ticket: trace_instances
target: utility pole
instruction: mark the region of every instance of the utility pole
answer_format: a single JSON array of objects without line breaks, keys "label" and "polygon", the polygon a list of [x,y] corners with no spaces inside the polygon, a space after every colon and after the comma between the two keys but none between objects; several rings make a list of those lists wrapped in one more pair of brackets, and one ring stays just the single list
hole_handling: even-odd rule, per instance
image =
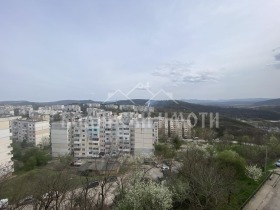
[{"label": "utility pole", "polygon": [[264,169],[266,173],[267,165],[267,155],[268,157],[267,150],[267,143],[266,145],[266,150],[265,163],[265,168]]}]

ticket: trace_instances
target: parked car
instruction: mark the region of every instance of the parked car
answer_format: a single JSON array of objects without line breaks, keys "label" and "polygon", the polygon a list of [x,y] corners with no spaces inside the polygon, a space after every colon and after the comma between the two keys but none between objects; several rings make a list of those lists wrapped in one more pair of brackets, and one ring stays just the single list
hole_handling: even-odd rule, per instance
[{"label": "parked car", "polygon": [[97,181],[93,181],[91,182],[90,182],[87,184],[87,188],[94,188],[98,186],[99,186],[99,182]]},{"label": "parked car", "polygon": [[76,160],[78,161],[74,161],[74,166],[81,166],[83,164],[81,160]]},{"label": "parked car", "polygon": [[170,170],[170,167],[164,164],[163,164],[161,168],[162,171]]},{"label": "parked car", "polygon": [[275,164],[277,167],[280,167],[280,158]]}]

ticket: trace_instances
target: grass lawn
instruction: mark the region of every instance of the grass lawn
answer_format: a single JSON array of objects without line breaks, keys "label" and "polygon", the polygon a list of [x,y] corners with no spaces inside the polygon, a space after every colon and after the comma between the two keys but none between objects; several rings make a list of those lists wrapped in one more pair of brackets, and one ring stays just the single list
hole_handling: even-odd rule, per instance
[{"label": "grass lawn", "polygon": [[223,208],[221,209],[230,210],[236,210],[240,208],[243,203],[247,200],[258,187],[268,175],[269,173],[270,172],[266,172],[259,181],[255,181],[246,177],[242,178],[242,179],[237,181],[237,187],[234,192],[231,199],[231,204],[229,205],[227,205]]},{"label": "grass lawn", "polygon": [[[31,171],[26,171],[28,172],[21,171],[17,173],[15,173],[12,177],[1,183],[0,184],[0,198],[7,198],[12,201],[32,195],[32,192],[34,192],[34,183],[39,180],[42,175],[54,175],[56,172],[53,170],[48,169],[44,168],[38,168]],[[65,179],[69,179],[69,183],[70,181],[73,188],[78,188],[78,187],[83,185],[86,181],[86,177],[80,176],[75,173],[75,169],[73,169],[73,173],[71,170],[66,176]],[[91,177],[90,180],[96,180],[97,177]]]}]

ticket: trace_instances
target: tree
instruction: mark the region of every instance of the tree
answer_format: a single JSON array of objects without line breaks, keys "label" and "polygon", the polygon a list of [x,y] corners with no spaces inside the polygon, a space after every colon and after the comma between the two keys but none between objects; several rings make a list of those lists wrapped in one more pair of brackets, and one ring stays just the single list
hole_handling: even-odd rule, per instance
[{"label": "tree", "polygon": [[254,180],[254,181],[258,181],[261,178],[262,174],[262,169],[257,167],[256,165],[252,166],[248,166],[244,167],[246,168],[246,176]]},{"label": "tree", "polygon": [[159,184],[151,181],[143,182],[140,178],[131,180],[131,181],[124,190],[123,195],[119,201],[116,207],[117,210],[126,210],[135,209],[139,210],[152,209],[157,210],[159,209],[164,210],[172,208],[172,193],[167,187],[162,184]]},{"label": "tree", "polygon": [[179,170],[179,174],[174,177],[171,185],[173,190],[174,198],[174,205],[179,207],[183,209],[217,209],[222,206],[226,203],[227,187],[228,183],[223,173],[220,173],[219,167],[216,163],[215,158],[204,153],[208,152],[194,147],[189,149],[183,153],[183,165]]},{"label": "tree", "polygon": [[165,144],[156,144],[155,147],[155,155],[157,156],[161,156],[163,158],[167,159],[171,159],[175,157],[175,152],[174,148],[172,148]]},{"label": "tree", "polygon": [[226,170],[231,169],[235,176],[243,176],[245,171],[245,159],[240,156],[237,152],[230,150],[226,150],[217,154],[217,158],[218,164],[221,170]]},{"label": "tree", "polygon": [[24,170],[29,171],[27,170],[32,170],[36,167],[37,163],[36,157],[32,156],[28,158],[25,162],[24,166]]},{"label": "tree", "polygon": [[182,144],[182,143],[181,139],[177,136],[176,136],[172,139],[172,143],[175,150],[179,150]]}]

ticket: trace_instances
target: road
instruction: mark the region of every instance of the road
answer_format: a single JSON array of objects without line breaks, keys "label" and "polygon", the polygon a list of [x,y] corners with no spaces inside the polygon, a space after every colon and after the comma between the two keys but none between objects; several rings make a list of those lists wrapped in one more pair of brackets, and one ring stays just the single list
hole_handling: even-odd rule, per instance
[{"label": "road", "polygon": [[271,180],[269,178],[266,182],[244,208],[244,210],[279,210],[280,208],[280,169],[275,170],[275,172],[279,174],[273,174],[273,176]]}]

